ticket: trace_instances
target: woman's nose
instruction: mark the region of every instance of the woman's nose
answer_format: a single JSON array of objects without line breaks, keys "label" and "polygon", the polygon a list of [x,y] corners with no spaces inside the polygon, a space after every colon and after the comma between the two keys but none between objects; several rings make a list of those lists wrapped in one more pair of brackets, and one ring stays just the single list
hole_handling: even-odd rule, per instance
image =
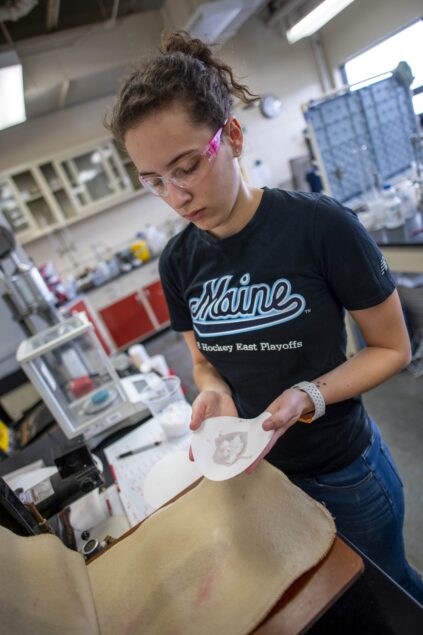
[{"label": "woman's nose", "polygon": [[172,183],[167,182],[167,186],[168,194],[168,199],[167,201],[170,206],[176,210],[179,210],[192,200],[192,194],[186,189],[177,186]]}]

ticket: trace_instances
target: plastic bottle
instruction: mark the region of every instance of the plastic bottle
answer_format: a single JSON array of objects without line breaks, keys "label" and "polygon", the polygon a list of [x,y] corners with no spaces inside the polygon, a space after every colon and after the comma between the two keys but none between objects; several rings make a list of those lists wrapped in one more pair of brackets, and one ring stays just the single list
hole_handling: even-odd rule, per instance
[{"label": "plastic bottle", "polygon": [[145,234],[149,249],[153,256],[160,254],[167,242],[168,238],[165,232],[150,224],[147,224],[145,228]]},{"label": "plastic bottle", "polygon": [[389,184],[384,184],[382,194],[384,205],[384,226],[389,229],[397,228],[404,224],[404,220],[401,208],[401,200],[397,195],[395,189]]},{"label": "plastic bottle", "polygon": [[367,228],[371,231],[378,230],[382,229],[385,225],[385,211],[384,200],[380,194],[374,193],[373,197],[368,199],[366,202],[367,207],[369,211],[370,218],[367,224]]},{"label": "plastic bottle", "polygon": [[413,181],[408,179],[400,185],[397,189],[397,194],[401,200],[402,208],[402,212],[404,219],[409,219],[414,217],[417,212],[417,200],[415,187]]},{"label": "plastic bottle", "polygon": [[130,248],[132,252],[134,257],[144,262],[150,260],[151,256],[145,236],[140,232],[136,234],[138,240],[131,244]]}]

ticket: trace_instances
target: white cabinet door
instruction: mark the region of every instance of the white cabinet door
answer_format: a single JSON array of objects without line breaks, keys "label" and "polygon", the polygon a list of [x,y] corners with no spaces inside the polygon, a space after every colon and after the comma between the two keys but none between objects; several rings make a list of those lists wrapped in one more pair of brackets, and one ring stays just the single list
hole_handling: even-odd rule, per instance
[{"label": "white cabinet door", "polygon": [[27,164],[0,175],[0,209],[21,244],[40,237],[65,225],[69,225],[97,213],[137,195],[137,191],[142,189],[137,173],[130,160],[117,146],[112,139],[105,139],[54,156],[39,160],[38,164]]},{"label": "white cabinet door", "polygon": [[43,180],[37,167],[35,166],[11,174],[10,179],[15,189],[18,194],[21,205],[27,212],[31,218],[37,234],[41,235],[57,227],[61,219],[54,202],[50,197],[50,193]]},{"label": "white cabinet door", "polygon": [[12,180],[8,178],[4,178],[0,183],[0,210],[19,242],[29,239],[35,235],[36,231],[35,224],[27,211],[20,201],[19,192],[16,188]]}]

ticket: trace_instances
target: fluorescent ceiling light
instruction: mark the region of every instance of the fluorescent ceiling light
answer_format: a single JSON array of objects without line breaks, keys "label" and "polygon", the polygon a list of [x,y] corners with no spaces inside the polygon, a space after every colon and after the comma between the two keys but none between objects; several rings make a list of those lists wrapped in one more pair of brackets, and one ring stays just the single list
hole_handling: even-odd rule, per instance
[{"label": "fluorescent ceiling light", "polygon": [[350,4],[354,1],[352,0],[325,0],[286,32],[287,38],[290,43],[294,43],[303,38],[311,35],[320,29]]},{"label": "fluorescent ceiling light", "polygon": [[0,130],[4,129],[22,122],[26,120],[25,106],[24,101],[22,66],[18,57],[14,51],[10,51],[0,54]]}]

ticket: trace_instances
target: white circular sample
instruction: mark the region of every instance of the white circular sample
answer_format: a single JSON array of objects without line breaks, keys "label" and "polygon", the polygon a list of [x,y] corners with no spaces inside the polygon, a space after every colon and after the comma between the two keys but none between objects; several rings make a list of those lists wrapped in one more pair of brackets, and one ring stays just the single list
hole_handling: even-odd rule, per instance
[{"label": "white circular sample", "polygon": [[274,435],[274,430],[267,431],[263,430],[262,425],[265,420],[272,415],[268,411],[253,419],[244,419],[230,416],[214,417],[204,420],[200,428],[192,433],[191,446],[195,461],[202,474],[210,480],[219,481],[231,478],[241,473],[256,460]]},{"label": "white circular sample", "polygon": [[188,450],[173,453],[166,456],[155,464],[148,473],[144,481],[143,492],[146,503],[155,510],[174,497],[202,476],[198,466],[188,458]]}]

